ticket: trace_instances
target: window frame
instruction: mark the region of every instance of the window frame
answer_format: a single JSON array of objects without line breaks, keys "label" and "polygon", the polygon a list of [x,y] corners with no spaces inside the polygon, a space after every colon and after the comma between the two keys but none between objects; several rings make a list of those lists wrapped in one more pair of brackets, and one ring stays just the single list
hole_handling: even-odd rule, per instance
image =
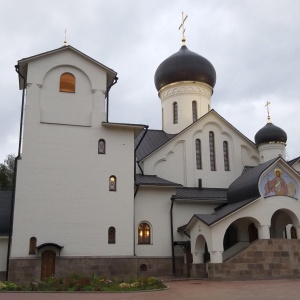
[{"label": "window frame", "polygon": [[[61,74],[59,82],[59,92],[71,93],[75,93],[76,91],[76,79],[74,75],[73,74],[69,72],[64,72],[66,73]],[[70,78],[66,78],[67,76]],[[67,79],[68,79],[70,80],[68,81]],[[67,84],[67,88],[66,86]]]},{"label": "window frame", "polygon": [[213,131],[209,131],[209,145],[210,161],[210,167],[211,171],[216,171],[216,165],[215,148],[215,140],[214,133]]},{"label": "window frame", "polygon": [[224,165],[224,170],[226,171],[230,171],[229,156],[229,146],[227,141],[223,141],[223,149]]},{"label": "window frame", "polygon": [[202,160],[201,145],[201,141],[200,139],[196,139],[195,142],[195,152],[196,164],[196,168],[198,169],[202,169]]},{"label": "window frame", "polygon": [[[98,154],[106,154],[106,141],[103,139],[99,139],[98,144]],[[103,142],[103,147],[100,146],[100,143]],[[101,148],[103,149],[101,152]]]},{"label": "window frame", "polygon": [[[151,224],[146,221],[142,221],[144,222],[139,223],[138,228],[138,244],[141,245],[150,245],[151,243],[152,235]],[[147,234],[148,231],[148,236]]]},{"label": "window frame", "polygon": [[193,122],[197,121],[198,117],[197,108],[197,103],[194,99],[194,101],[192,101],[192,120]]},{"label": "window frame", "polygon": [[111,226],[110,228],[109,226],[108,233],[108,244],[116,244],[116,231],[115,227]]},{"label": "window frame", "polygon": [[173,124],[178,124],[178,104],[177,102],[173,102]]}]

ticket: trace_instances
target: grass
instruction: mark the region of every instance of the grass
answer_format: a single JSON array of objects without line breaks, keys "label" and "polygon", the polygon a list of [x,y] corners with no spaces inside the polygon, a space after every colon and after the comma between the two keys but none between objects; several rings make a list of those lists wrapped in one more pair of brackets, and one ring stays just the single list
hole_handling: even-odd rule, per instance
[{"label": "grass", "polygon": [[161,281],[155,277],[146,277],[140,278],[136,280],[132,280],[124,282],[119,282],[119,281],[97,276],[89,276],[78,274],[73,274],[63,278],[57,278],[53,276],[45,280],[38,282],[32,282],[28,285],[21,286],[10,282],[0,282],[0,291],[68,291],[72,292],[79,291],[107,291],[111,292],[130,291],[142,291],[147,290],[162,289],[167,287]]}]

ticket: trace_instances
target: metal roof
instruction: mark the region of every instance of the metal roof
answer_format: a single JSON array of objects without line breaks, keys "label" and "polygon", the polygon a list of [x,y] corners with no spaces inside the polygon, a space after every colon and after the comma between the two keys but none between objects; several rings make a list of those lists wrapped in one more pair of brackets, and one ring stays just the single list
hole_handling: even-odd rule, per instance
[{"label": "metal roof", "polygon": [[[177,135],[175,134],[168,134],[162,130],[154,130],[148,129],[147,133],[142,142],[138,148],[136,152],[137,160],[140,161],[144,158],[163,145]],[[137,137],[135,140],[135,146],[137,145],[144,134],[143,130]]]},{"label": "metal roof", "polygon": [[258,184],[259,179],[262,173],[276,161],[281,158],[276,158],[261,164],[245,172],[239,177],[229,186],[227,194],[227,198],[229,203],[239,202],[248,199],[256,198],[260,197],[259,189]]},{"label": "metal roof", "polygon": [[171,196],[173,199],[179,201],[184,201],[191,202],[189,201],[214,202],[227,202],[227,189],[219,188],[191,188],[185,187],[183,188],[177,188],[176,191],[176,195]]},{"label": "metal roof", "polygon": [[141,186],[163,186],[178,187],[183,185],[173,182],[172,182],[156,176],[157,175],[145,175],[137,174],[136,177],[135,184]]},{"label": "metal roof", "polygon": [[214,224],[215,223],[220,220],[250,203],[257,199],[258,198],[253,198],[245,200],[238,202],[229,204],[225,206],[221,209],[217,211],[210,215],[208,214],[195,214],[194,216],[209,226]]},{"label": "metal roof", "polygon": [[11,218],[11,211],[12,195],[12,191],[6,191],[0,190],[0,236],[8,236],[10,232],[11,226],[10,222]]}]

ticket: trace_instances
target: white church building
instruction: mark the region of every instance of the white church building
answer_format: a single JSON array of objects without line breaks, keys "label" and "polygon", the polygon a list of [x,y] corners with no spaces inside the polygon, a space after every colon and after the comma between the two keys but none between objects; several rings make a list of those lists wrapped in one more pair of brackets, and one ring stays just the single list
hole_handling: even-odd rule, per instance
[{"label": "white church building", "polygon": [[71,273],[94,274],[117,278],[134,278],[138,276],[169,276],[204,277],[219,279],[299,278],[300,224],[299,184],[300,158],[285,161],[286,133],[270,121],[256,134],[254,143],[212,108],[212,95],[216,80],[215,68],[207,59],[189,50],[183,41],[180,50],[163,61],[157,68],[154,79],[162,107],[162,130],[152,130],[142,124],[112,123],[108,121],[109,91],[117,81],[116,72],[71,46],[66,45],[55,50],[19,60],[17,66],[20,88],[24,90],[24,118],[22,151],[17,158],[16,184],[11,207],[12,227],[2,232],[0,220],[0,270],[10,281],[21,282],[43,279],[53,275],[59,277]]}]

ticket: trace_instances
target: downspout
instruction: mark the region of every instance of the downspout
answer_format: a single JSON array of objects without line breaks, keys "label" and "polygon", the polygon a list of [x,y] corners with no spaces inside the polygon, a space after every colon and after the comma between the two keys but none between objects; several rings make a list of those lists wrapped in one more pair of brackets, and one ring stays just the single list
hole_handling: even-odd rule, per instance
[{"label": "downspout", "polygon": [[173,209],[174,201],[175,199],[173,195],[171,198],[171,202],[172,201],[170,212],[171,228],[171,239],[172,255],[172,263],[173,273],[175,276],[175,258],[174,247],[173,242],[174,244],[173,226]]},{"label": "downspout", "polygon": [[143,135],[138,143],[135,148],[134,153],[135,158],[134,159],[134,178],[136,181],[136,163],[137,163],[139,168],[142,173],[143,176],[144,174],[144,173],[139,164],[139,161],[136,161],[136,152],[141,143],[146,135],[148,131],[149,126],[148,125],[144,125],[145,127],[145,131]]},{"label": "downspout", "polygon": [[106,122],[108,122],[109,108],[109,92],[112,86],[116,84],[118,80],[118,78],[119,77],[115,76],[112,82],[107,88],[106,95],[107,101],[107,105],[106,110],[107,108],[106,115]]},{"label": "downspout", "polygon": [[26,80],[24,76],[20,73],[19,69],[19,65],[15,65],[15,69],[18,74],[23,80],[22,102],[21,107],[21,115],[20,119],[19,136],[18,154],[16,158],[15,157],[14,172],[13,181],[12,198],[10,216],[10,229],[8,243],[7,253],[6,272],[6,280],[8,280],[9,266],[9,262],[11,247],[12,238],[13,230],[14,208],[15,204],[15,196],[16,186],[17,170],[18,160],[22,159],[21,158],[21,148],[22,142],[23,126],[24,108],[25,98]]},{"label": "downspout", "polygon": [[[133,243],[133,251],[135,257],[136,255],[135,248],[136,250],[135,243],[136,232],[135,219],[135,199],[139,189],[139,185],[137,185],[134,194],[134,200],[133,217],[133,230],[134,234]],[[136,181],[136,163],[138,163],[137,161],[136,160],[136,152],[141,143],[145,136],[148,130],[149,126],[147,125],[145,125],[145,129],[146,129],[141,139],[137,145],[134,150],[134,181]],[[138,165],[141,170],[139,164]],[[142,172],[143,175],[143,171],[141,169]]]}]

